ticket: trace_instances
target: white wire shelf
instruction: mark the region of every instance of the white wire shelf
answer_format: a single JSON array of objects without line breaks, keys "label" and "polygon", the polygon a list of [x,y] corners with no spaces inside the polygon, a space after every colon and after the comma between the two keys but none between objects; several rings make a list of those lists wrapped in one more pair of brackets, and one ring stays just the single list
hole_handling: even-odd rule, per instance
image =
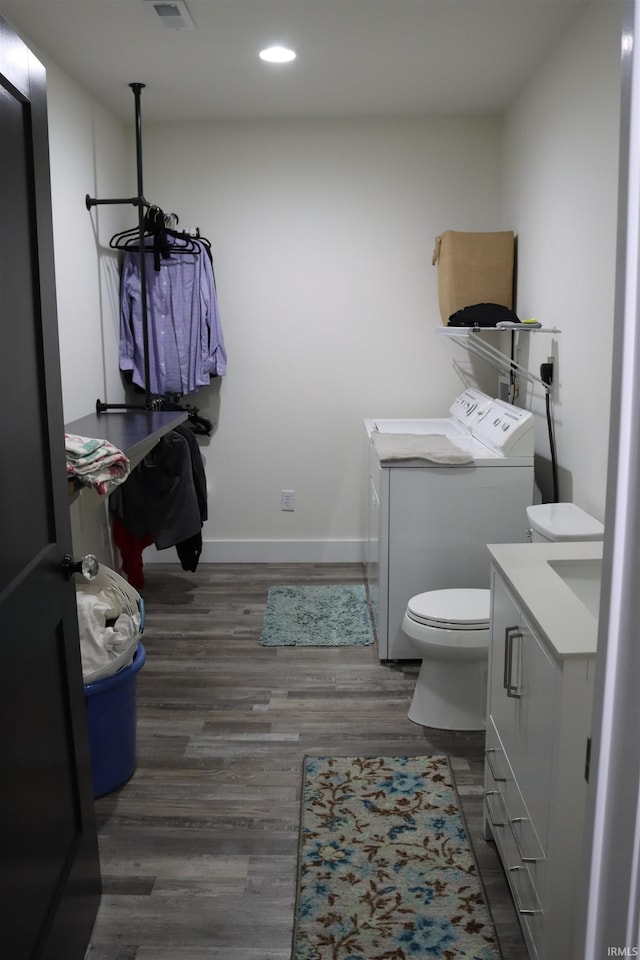
[{"label": "white wire shelf", "polygon": [[558,334],[562,332],[559,328],[551,327],[534,327],[523,323],[513,327],[447,327],[443,326],[435,328],[438,334],[452,340],[460,346],[494,366],[499,372],[512,374],[516,373],[533,383],[540,385],[546,392],[551,388],[541,378],[500,350],[493,344],[482,339],[482,334],[505,333],[512,334],[518,337],[521,333],[532,334]]}]

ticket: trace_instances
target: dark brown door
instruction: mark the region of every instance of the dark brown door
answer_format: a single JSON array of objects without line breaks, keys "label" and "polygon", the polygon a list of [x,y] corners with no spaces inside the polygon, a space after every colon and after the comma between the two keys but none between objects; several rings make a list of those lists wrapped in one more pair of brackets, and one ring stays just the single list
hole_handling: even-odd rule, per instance
[{"label": "dark brown door", "polygon": [[0,957],[12,960],[83,960],[101,893],[73,583],[63,579],[60,561],[70,549],[70,526],[66,484],[53,257],[44,70],[0,17],[0,689]]}]

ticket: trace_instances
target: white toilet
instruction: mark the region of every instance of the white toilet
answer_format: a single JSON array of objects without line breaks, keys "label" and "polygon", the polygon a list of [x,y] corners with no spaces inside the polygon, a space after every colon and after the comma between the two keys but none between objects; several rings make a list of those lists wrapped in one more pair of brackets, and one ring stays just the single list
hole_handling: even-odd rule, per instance
[{"label": "white toilet", "polygon": [[[420,725],[439,729],[462,730],[484,730],[486,725],[487,662],[490,637],[490,589],[447,589],[422,593],[410,599],[403,620],[402,629],[413,645],[422,663],[408,714],[410,720]],[[605,526],[572,503],[536,504],[527,508],[527,517],[532,541],[603,540]]]},{"label": "white toilet", "polygon": [[410,599],[403,620],[402,629],[413,645],[422,662],[408,715],[410,720],[420,725],[442,729],[461,730],[481,730],[485,728],[487,671],[490,625],[490,591],[486,589],[446,589],[422,593]]}]

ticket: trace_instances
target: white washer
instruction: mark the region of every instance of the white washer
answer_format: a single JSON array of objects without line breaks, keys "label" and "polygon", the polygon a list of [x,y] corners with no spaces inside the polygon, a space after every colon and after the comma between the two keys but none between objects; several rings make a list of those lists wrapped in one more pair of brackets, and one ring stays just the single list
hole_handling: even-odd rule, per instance
[{"label": "white washer", "polygon": [[[369,466],[370,484],[367,577],[370,602],[377,634],[379,660],[416,659],[415,650],[401,628],[409,598],[427,591],[454,588],[489,588],[490,564],[486,543],[526,541],[525,510],[533,501],[534,423],[530,413],[469,387],[452,402],[448,418],[396,420],[372,419],[364,420],[369,442]],[[380,461],[371,437],[376,430],[385,433],[442,434],[472,457],[472,463],[448,465],[421,460]]]}]

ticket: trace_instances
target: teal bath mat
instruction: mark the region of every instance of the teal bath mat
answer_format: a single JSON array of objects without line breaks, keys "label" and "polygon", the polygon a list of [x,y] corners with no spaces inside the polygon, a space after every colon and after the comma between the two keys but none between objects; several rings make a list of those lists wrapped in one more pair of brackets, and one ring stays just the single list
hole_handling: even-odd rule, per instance
[{"label": "teal bath mat", "polygon": [[364,584],[357,585],[289,586],[273,587],[269,590],[260,643],[265,646],[337,646],[370,645],[374,642]]}]

